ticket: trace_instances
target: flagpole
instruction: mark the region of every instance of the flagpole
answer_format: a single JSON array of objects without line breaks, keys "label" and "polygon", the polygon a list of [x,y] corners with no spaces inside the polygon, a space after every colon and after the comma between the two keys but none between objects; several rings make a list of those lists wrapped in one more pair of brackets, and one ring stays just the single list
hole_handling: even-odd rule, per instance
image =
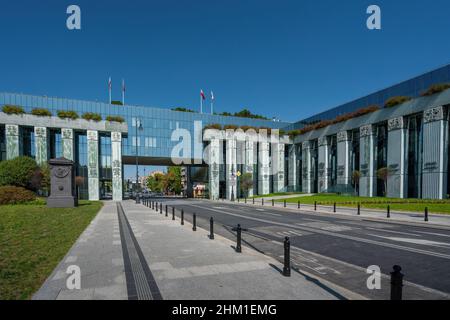
[{"label": "flagpole", "polygon": [[202,100],[203,102],[203,97],[200,95],[200,113],[202,114],[203,103]]},{"label": "flagpole", "polygon": [[122,104],[125,105],[125,83],[123,78],[122,81]]},{"label": "flagpole", "polygon": [[112,95],[111,91],[112,87],[111,77],[109,77],[108,85],[109,93],[109,104],[111,104],[112,100]]}]

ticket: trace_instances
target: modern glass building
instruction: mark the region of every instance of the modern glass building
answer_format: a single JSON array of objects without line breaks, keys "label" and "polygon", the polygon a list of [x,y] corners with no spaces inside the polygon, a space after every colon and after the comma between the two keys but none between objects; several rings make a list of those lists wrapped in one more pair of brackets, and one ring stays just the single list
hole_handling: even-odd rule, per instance
[{"label": "modern glass building", "polygon": [[[246,195],[261,194],[291,190],[307,192],[331,192],[358,193],[362,196],[412,197],[441,199],[448,197],[450,183],[448,154],[449,144],[449,119],[450,89],[422,98],[421,93],[435,83],[450,83],[450,65],[438,69],[306,119],[293,123],[175,111],[147,106],[114,105],[97,102],[9,93],[0,93],[0,106],[7,105],[21,106],[27,114],[13,115],[0,112],[0,160],[10,159],[20,155],[34,157],[38,163],[44,163],[51,158],[64,157],[75,161],[78,193],[82,198],[97,199],[104,198],[123,199],[123,165],[136,163],[136,156],[140,165],[174,165],[173,161],[185,167],[187,185],[196,179],[207,184],[207,197],[213,198],[244,196],[240,174],[249,174],[253,182]],[[323,120],[330,120],[347,113],[374,104],[381,106],[379,110],[331,124],[296,136],[265,135],[259,128],[282,129],[287,132]],[[121,123],[102,120],[98,122],[81,119],[85,112],[99,113],[103,119],[111,115],[123,117],[125,122]],[[383,108],[385,101],[394,96],[410,96],[411,100],[389,108]],[[56,115],[60,110],[77,112],[80,118],[75,120],[62,119]],[[29,113],[36,108],[46,108],[52,113],[51,117],[34,116]],[[190,153],[185,154],[177,151],[183,141],[188,143]],[[219,124],[223,130],[203,130],[207,124]],[[224,130],[236,127],[243,127],[247,131]],[[384,177],[378,173],[384,171],[388,173]]]}]

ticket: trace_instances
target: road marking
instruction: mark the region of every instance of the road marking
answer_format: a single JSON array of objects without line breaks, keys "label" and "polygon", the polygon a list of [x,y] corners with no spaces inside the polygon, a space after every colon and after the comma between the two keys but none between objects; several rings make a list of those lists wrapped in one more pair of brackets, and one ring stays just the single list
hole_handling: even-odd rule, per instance
[{"label": "road marking", "polygon": [[444,237],[450,237],[450,235],[448,235],[437,233],[428,232],[418,231],[414,231],[416,232],[424,234],[434,235]]},{"label": "road marking", "polygon": [[394,241],[404,242],[422,245],[425,245],[439,247],[450,247],[450,243],[439,242],[423,239],[399,238],[401,237],[388,237],[371,234],[367,234],[371,236],[372,236],[386,239]]},{"label": "road marking", "polygon": [[419,235],[411,233],[397,231],[381,229],[378,228],[366,227],[366,229],[378,231],[390,233],[402,234],[407,235],[421,237],[421,235]]},{"label": "road marking", "polygon": [[359,242],[372,244],[389,248],[397,249],[412,252],[441,258],[450,260],[450,255],[421,249],[412,248],[394,244],[357,237],[323,230],[306,227],[302,227],[290,224],[273,221],[259,218],[252,217],[234,213],[212,209],[205,208],[201,206],[191,204],[191,206],[202,209],[205,209],[229,215],[257,221],[272,224],[294,228],[315,233],[323,234],[344,239],[351,240]]}]

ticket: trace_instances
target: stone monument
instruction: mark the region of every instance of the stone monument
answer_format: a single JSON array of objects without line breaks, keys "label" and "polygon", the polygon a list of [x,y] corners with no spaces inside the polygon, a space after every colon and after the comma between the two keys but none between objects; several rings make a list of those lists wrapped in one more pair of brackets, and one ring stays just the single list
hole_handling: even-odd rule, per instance
[{"label": "stone monument", "polygon": [[75,190],[75,181],[74,162],[65,158],[49,159],[50,177],[51,175],[50,182],[51,186],[50,191],[50,195],[47,200],[47,206],[56,208],[67,207],[74,207],[78,205]]}]

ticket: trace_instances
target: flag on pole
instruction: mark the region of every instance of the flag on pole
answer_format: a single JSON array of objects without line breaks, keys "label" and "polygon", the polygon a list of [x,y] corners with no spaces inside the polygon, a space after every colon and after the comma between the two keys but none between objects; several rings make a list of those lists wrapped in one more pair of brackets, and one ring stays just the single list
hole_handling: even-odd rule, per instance
[{"label": "flag on pole", "polygon": [[108,82],[109,98],[109,102],[111,105],[111,97],[112,85],[112,81],[110,76]]},{"label": "flag on pole", "polygon": [[211,97],[211,114],[213,114],[213,108],[214,100],[215,100],[213,91],[210,91]]},{"label": "flag on pole", "polygon": [[206,98],[204,93],[202,89],[201,88],[200,95],[200,113],[203,113],[203,100],[207,99]]},{"label": "flag on pole", "polygon": [[125,90],[126,92],[125,82],[123,78],[122,81],[122,104],[125,105]]}]

